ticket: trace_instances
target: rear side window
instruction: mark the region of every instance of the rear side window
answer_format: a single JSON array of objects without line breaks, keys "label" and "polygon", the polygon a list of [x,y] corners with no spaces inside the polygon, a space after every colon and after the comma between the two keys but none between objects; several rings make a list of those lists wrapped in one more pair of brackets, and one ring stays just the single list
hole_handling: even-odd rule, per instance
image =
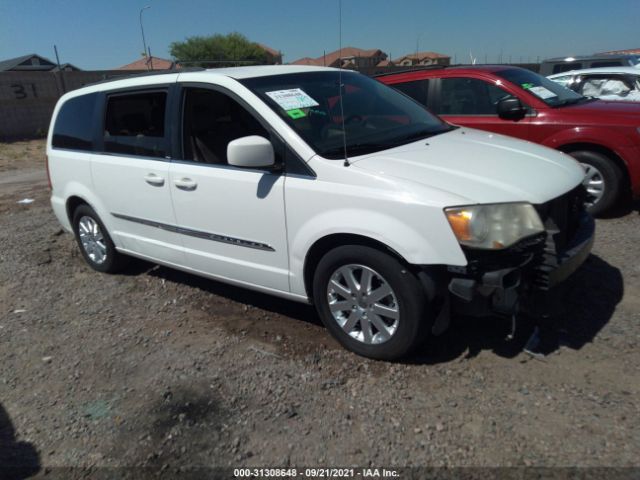
[{"label": "rear side window", "polygon": [[411,81],[409,82],[391,85],[391,86],[412,98],[423,105],[427,107],[428,97],[428,90],[429,82],[428,78],[423,80]]},{"label": "rear side window", "polygon": [[598,62],[592,62],[591,64],[591,68],[610,67],[621,66],[623,62],[619,61],[602,61]]},{"label": "rear side window", "polygon": [[104,150],[107,152],[141,156],[162,157],[167,156],[167,142],[165,136],[165,118],[167,94],[166,90],[140,93],[112,95],[108,97],[105,120],[104,137]]},{"label": "rear side window", "polygon": [[55,148],[59,148],[90,151],[93,150],[94,117],[97,94],[94,93],[71,98],[62,105],[58,113],[54,126],[52,145]]},{"label": "rear side window", "polygon": [[553,70],[552,73],[559,73],[583,68],[581,63],[575,62],[567,62],[565,63],[557,64],[553,66]]}]

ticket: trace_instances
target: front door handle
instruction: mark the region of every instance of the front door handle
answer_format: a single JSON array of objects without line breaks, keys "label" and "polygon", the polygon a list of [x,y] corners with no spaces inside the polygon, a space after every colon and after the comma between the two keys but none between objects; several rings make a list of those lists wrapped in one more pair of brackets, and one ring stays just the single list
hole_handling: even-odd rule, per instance
[{"label": "front door handle", "polygon": [[164,178],[154,173],[148,173],[144,178],[145,181],[149,184],[155,186],[163,186],[165,181]]},{"label": "front door handle", "polygon": [[196,182],[189,178],[182,178],[174,181],[175,186],[180,189],[185,190],[195,190],[197,186]]}]

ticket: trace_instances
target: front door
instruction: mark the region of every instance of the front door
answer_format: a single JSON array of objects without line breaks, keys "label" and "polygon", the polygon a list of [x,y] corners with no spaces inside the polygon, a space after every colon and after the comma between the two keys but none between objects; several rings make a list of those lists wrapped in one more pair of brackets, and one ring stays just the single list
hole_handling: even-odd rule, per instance
[{"label": "front door", "polygon": [[188,267],[213,277],[280,291],[289,291],[287,242],[284,203],[284,175],[269,170],[238,168],[228,164],[226,153],[228,142],[249,135],[259,135],[269,139],[269,134],[256,117],[226,93],[208,88],[189,87],[182,90],[182,159],[171,163],[169,175],[175,214],[183,237]]}]

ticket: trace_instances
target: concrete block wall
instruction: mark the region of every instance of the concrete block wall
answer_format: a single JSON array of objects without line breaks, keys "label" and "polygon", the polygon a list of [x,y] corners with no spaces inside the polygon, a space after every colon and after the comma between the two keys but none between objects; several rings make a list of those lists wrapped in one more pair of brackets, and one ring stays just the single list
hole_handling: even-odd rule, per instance
[{"label": "concrete block wall", "polygon": [[135,71],[78,71],[76,72],[0,72],[0,140],[10,140],[41,137],[47,134],[52,113],[56,103],[60,96],[67,92],[104,79],[139,73]]}]

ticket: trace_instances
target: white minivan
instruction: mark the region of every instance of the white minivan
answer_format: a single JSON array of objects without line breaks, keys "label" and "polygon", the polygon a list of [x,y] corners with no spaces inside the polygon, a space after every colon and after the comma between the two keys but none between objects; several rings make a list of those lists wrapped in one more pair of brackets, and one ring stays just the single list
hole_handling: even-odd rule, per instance
[{"label": "white minivan", "polygon": [[213,279],[298,301],[314,303],[325,326],[348,349],[371,358],[394,359],[410,353],[430,332],[439,333],[447,324],[450,312],[513,317],[521,310],[548,315],[550,294],[586,259],[593,241],[594,223],[583,207],[583,170],[571,157],[544,147],[498,135],[449,125],[405,95],[355,72],[320,67],[260,66],[147,75],[92,85],[63,95],[54,110],[47,146],[52,208],[63,228],[74,233],[86,262],[98,272],[116,272],[130,255]]}]

